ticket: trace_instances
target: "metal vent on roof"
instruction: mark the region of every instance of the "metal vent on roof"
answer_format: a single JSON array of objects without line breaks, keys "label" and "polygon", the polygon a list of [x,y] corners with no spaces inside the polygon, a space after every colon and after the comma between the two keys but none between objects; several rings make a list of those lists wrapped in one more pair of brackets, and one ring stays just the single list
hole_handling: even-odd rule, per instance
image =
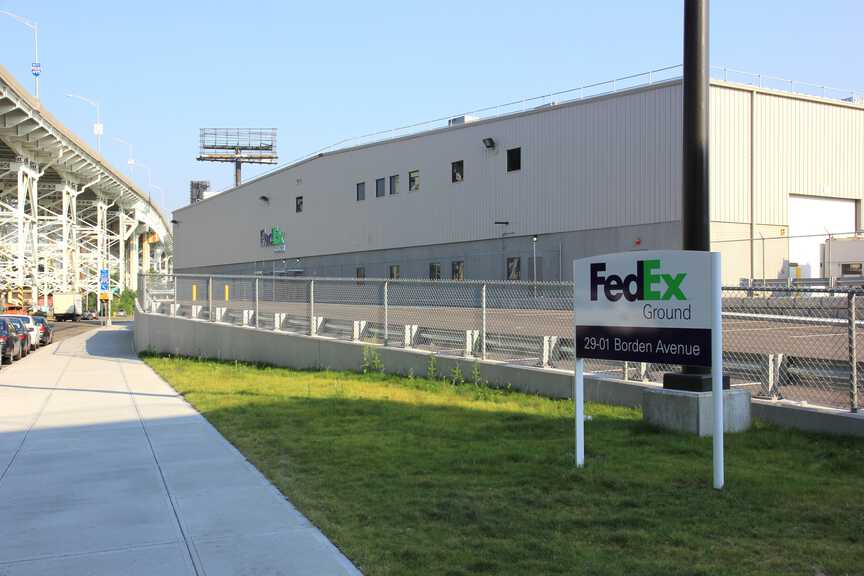
[{"label": "metal vent on roof", "polygon": [[468,115],[461,115],[448,120],[448,126],[454,126],[466,124],[479,120],[480,118],[476,116]]}]

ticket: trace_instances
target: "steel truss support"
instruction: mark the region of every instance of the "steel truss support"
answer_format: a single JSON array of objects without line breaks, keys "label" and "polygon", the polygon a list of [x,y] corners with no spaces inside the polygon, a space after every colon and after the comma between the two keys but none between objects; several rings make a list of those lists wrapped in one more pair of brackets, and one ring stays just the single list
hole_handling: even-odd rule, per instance
[{"label": "steel truss support", "polygon": [[0,304],[12,301],[39,306],[48,305],[48,295],[60,292],[97,292],[100,268],[109,268],[114,288],[136,288],[141,250],[145,267],[149,271],[152,253],[161,270],[171,259],[173,243],[167,219],[151,202],[149,196],[83,146],[14,83],[0,70]]}]

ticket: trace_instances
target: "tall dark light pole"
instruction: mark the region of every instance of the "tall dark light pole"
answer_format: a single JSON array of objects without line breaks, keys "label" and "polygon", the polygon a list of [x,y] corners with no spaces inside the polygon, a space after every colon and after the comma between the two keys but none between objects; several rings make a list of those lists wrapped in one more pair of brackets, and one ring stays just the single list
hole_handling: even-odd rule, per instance
[{"label": "tall dark light pole", "polygon": [[682,214],[683,250],[710,251],[709,172],[709,15],[708,0],[685,0],[683,91],[683,137]]},{"label": "tall dark light pole", "polygon": [[[683,250],[710,251],[709,155],[709,0],[684,0],[683,118],[682,191],[682,246]],[[664,388],[697,391],[711,391],[711,373],[707,368],[685,366],[681,373],[668,373],[664,375]]]}]

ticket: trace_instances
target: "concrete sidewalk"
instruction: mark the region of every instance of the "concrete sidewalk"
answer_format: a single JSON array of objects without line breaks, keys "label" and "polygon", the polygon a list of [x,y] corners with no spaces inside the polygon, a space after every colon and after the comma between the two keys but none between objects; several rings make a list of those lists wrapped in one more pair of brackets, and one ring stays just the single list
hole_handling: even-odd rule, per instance
[{"label": "concrete sidewalk", "polygon": [[21,362],[0,368],[0,575],[209,575],[327,575],[360,574],[349,561],[204,419],[132,353],[132,333],[125,329],[101,329],[80,335],[37,352]]}]

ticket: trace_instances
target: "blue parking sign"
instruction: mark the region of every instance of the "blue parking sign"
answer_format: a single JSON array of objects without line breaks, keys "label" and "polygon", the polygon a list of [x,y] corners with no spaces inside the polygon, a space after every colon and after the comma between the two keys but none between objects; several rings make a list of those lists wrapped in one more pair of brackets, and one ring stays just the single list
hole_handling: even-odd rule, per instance
[{"label": "blue parking sign", "polygon": [[100,292],[109,292],[109,269],[100,269]]}]

